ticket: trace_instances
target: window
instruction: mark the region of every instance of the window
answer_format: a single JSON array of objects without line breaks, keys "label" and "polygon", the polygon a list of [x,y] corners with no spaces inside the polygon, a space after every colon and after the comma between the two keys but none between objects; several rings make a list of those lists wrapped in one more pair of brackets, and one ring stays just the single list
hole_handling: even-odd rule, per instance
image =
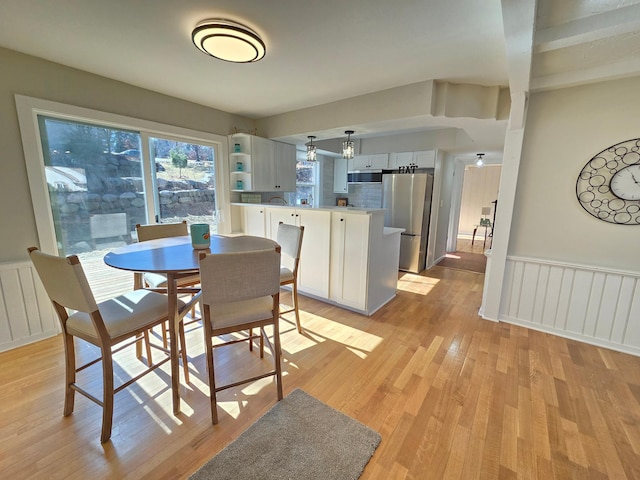
[{"label": "window", "polygon": [[320,161],[312,162],[306,162],[306,156],[301,152],[297,152],[297,156],[298,160],[296,166],[296,192],[289,195],[289,203],[291,204],[316,206],[320,204],[320,199],[318,193],[319,165]]},{"label": "window", "polygon": [[228,230],[219,211],[229,209],[228,196],[219,180],[224,177],[225,162],[219,160],[227,156],[227,139],[223,136],[208,134],[143,120],[15,95],[40,246],[43,251],[61,255],[78,254],[98,300],[119,292],[113,288],[131,289],[130,273],[125,281],[116,281],[117,271],[104,265],[102,258],[109,249],[135,241],[135,227],[136,223],[171,222],[186,219],[188,223],[207,222],[222,232]]}]

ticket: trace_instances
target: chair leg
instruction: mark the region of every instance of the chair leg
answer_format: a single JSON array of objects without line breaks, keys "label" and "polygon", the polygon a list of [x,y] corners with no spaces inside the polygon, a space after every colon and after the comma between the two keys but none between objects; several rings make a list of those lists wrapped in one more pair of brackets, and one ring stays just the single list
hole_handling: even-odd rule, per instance
[{"label": "chair leg", "polygon": [[209,316],[203,312],[201,312],[203,326],[206,358],[208,375],[210,390],[210,404],[212,420],[212,424],[218,424],[217,406],[217,402],[215,382],[214,361],[212,340],[213,342],[212,334],[212,330]]},{"label": "chair leg", "polygon": [[282,381],[281,356],[281,348],[279,332],[279,317],[276,313],[274,316],[274,356],[276,375],[276,386],[277,390],[278,400],[282,400],[283,396]]},{"label": "chair leg", "polygon": [[188,361],[184,326],[184,321],[181,320],[179,325],[180,349],[183,365],[184,374],[186,383],[190,383],[189,376]]},{"label": "chair leg", "polygon": [[153,364],[151,348],[149,332],[151,332],[148,330],[143,333],[143,335],[146,348],[147,361],[147,365],[150,366]]},{"label": "chair leg", "polygon": [[163,322],[161,325],[162,333],[163,346],[166,350],[168,347],[168,334],[166,322]]},{"label": "chair leg", "polygon": [[110,346],[102,347],[103,377],[103,414],[101,438],[101,443],[107,442],[111,436],[114,401],[113,361]]},{"label": "chair leg", "polygon": [[297,284],[297,280],[296,278],[294,282],[292,285],[292,299],[295,315],[295,317],[298,333],[302,333],[298,304],[298,295]]},{"label": "chair leg", "polygon": [[263,327],[260,327],[260,357],[261,359],[264,358],[264,338],[266,337],[266,333]]},{"label": "chair leg", "polygon": [[251,327],[249,330],[249,349],[252,353],[253,349],[253,330]]},{"label": "chair leg", "polygon": [[68,416],[73,412],[74,408],[75,390],[71,387],[75,382],[76,377],[75,348],[73,336],[64,332],[65,367],[66,368],[65,383],[65,391],[64,410],[63,412],[64,416]]}]

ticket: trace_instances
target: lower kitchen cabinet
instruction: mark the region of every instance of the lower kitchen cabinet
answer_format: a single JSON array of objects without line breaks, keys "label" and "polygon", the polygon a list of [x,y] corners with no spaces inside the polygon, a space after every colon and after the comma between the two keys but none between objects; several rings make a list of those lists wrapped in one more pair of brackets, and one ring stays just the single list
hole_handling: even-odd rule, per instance
[{"label": "lower kitchen cabinet", "polygon": [[364,210],[333,207],[322,207],[316,208],[304,207],[239,204],[232,204],[232,227],[234,232],[252,235],[262,235],[276,240],[279,222],[305,227],[299,269],[299,292],[307,295],[369,316],[394,298],[396,293],[401,229],[384,228],[384,211],[380,209]]},{"label": "lower kitchen cabinet", "polygon": [[337,303],[360,310],[367,310],[367,289],[369,250],[369,233],[370,215],[365,215],[334,212],[331,218],[331,269],[329,298]]},{"label": "lower kitchen cabinet", "polygon": [[304,226],[304,232],[298,276],[299,282],[299,291],[325,298],[329,296],[329,272],[331,212],[306,208],[267,208],[267,220],[269,227],[269,237],[275,240],[277,235],[278,222],[299,226]]},{"label": "lower kitchen cabinet", "polygon": [[265,208],[261,206],[252,206],[250,207],[245,207],[244,214],[244,227],[243,231],[248,235],[264,237],[266,236],[265,216]]}]

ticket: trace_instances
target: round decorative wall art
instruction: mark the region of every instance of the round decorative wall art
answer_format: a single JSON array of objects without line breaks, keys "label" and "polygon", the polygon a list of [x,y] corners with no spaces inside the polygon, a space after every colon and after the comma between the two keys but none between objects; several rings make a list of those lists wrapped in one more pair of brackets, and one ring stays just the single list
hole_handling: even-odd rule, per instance
[{"label": "round decorative wall art", "polygon": [[582,207],[590,214],[599,219],[608,223],[630,225],[640,225],[640,139],[632,139],[610,146],[593,157],[583,168],[578,177],[576,185],[576,195]]}]

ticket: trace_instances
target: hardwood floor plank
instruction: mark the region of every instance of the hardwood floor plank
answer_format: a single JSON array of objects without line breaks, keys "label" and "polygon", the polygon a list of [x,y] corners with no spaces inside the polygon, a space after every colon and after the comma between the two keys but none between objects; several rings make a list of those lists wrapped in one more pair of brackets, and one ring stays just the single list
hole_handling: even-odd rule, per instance
[{"label": "hardwood floor plank", "polygon": [[[383,439],[364,472],[362,479],[529,478],[640,478],[640,359],[517,326],[481,320],[477,314],[482,295],[483,275],[435,266],[421,275],[400,274],[398,297],[369,318],[302,296],[300,300],[303,334],[298,334],[289,316],[281,320],[285,395],[297,387],[380,432]],[[272,407],[276,400],[274,382],[270,379],[220,393],[220,424],[211,425],[201,326],[195,324],[188,328],[187,345],[192,384],[181,384],[182,414],[173,416],[168,365],[116,396],[112,440],[103,446],[99,442],[101,408],[78,395],[73,415],[62,417],[64,352],[59,336],[0,354],[0,470],[4,479],[35,478],[167,479],[186,478]],[[272,359],[268,352],[262,360],[244,344],[215,350],[218,381],[226,381],[238,374],[268,368]],[[118,381],[126,380],[141,367],[133,352],[124,352],[117,358]],[[93,391],[101,392],[100,367],[96,366],[83,373]],[[95,352],[81,344],[78,352],[87,359]],[[120,288],[131,288],[128,276]],[[283,304],[291,300],[283,291]]]}]

